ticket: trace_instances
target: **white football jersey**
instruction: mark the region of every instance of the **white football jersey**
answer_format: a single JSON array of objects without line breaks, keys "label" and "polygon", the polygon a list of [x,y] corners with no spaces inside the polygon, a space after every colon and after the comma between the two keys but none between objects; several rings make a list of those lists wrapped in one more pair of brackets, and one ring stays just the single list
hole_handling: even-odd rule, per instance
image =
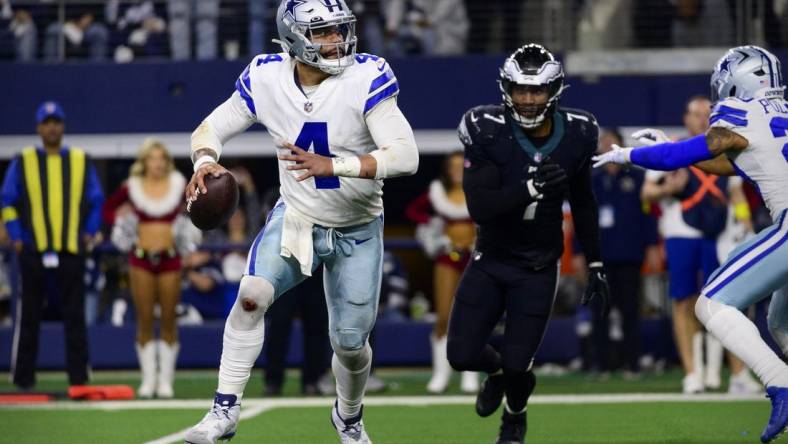
[{"label": "white football jersey", "polygon": [[[357,54],[355,63],[339,74],[327,78],[307,96],[295,81],[295,59],[285,53],[256,56],[243,72],[236,83],[236,88],[257,120],[266,127],[276,143],[278,154],[290,154],[289,150],[279,147],[282,142],[289,142],[305,150],[332,157],[366,154],[377,149],[365,121],[367,114],[382,101],[396,97],[399,92],[398,83],[390,67],[383,58],[366,54]],[[303,170],[288,171],[286,167],[294,162],[279,160],[280,193],[284,201],[315,224],[331,227],[351,226],[369,222],[383,212],[382,192],[383,180],[338,177],[312,178],[299,182],[295,179],[304,174]]]},{"label": "white football jersey", "polygon": [[783,99],[761,99],[743,100],[735,98],[728,98],[719,102],[712,111],[710,121],[711,127],[724,127],[739,134],[749,141],[749,146],[739,153],[728,156],[739,174],[756,185],[773,219],[776,220],[780,213],[788,207],[788,103]]}]

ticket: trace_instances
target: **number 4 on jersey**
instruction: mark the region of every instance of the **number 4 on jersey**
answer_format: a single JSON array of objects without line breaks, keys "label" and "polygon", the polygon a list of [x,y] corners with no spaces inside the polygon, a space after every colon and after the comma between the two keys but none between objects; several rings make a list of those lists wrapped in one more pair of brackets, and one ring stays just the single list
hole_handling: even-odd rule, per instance
[{"label": "number 4 on jersey", "polygon": [[[305,122],[297,139],[295,145],[307,151],[312,147],[315,154],[321,155],[327,157],[333,157],[330,152],[329,148],[327,126],[327,122]],[[340,187],[340,181],[338,177],[314,177],[316,189],[335,189]]]}]

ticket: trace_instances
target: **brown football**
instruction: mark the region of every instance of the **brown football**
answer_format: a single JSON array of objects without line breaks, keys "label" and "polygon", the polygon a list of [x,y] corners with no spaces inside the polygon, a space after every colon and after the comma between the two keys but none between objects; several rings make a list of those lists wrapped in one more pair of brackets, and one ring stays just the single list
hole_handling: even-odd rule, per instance
[{"label": "brown football", "polygon": [[204,179],[207,192],[199,194],[195,200],[187,204],[187,211],[193,224],[201,230],[212,230],[222,225],[228,221],[237,208],[239,200],[239,189],[236,181],[232,174],[226,173],[216,177],[209,175]]}]

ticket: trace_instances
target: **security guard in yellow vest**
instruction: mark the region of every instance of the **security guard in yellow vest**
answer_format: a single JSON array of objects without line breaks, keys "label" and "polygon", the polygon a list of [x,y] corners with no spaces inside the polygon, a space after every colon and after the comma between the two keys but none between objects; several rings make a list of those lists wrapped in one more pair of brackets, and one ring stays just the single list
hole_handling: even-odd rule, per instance
[{"label": "security guard in yellow vest", "polygon": [[85,384],[88,378],[88,350],[84,312],[84,295],[85,251],[98,241],[103,194],[93,164],[83,150],[62,145],[65,115],[61,106],[54,102],[44,102],[37,111],[37,132],[41,138],[42,146],[24,148],[13,160],[6,172],[2,187],[2,217],[19,256],[22,278],[22,295],[18,312],[22,315],[16,320],[12,359],[13,382],[23,390],[34,387],[40,322],[47,291],[56,287],[60,299],[65,327],[67,369],[71,386]]}]

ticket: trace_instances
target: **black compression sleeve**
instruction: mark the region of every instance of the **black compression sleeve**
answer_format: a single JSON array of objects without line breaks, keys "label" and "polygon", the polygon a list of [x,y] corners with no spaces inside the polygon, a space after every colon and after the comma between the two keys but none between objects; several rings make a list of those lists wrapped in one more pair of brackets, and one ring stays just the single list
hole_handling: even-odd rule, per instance
[{"label": "black compression sleeve", "polygon": [[464,169],[463,186],[470,215],[477,224],[489,223],[499,216],[519,208],[523,210],[532,200],[525,185],[501,188],[500,173],[497,167],[489,162],[478,162]]},{"label": "black compression sleeve", "polygon": [[584,165],[572,178],[570,185],[570,202],[574,224],[575,233],[584,253],[587,263],[601,262],[600,232],[598,223],[598,205],[592,187],[590,163],[587,159]]}]

